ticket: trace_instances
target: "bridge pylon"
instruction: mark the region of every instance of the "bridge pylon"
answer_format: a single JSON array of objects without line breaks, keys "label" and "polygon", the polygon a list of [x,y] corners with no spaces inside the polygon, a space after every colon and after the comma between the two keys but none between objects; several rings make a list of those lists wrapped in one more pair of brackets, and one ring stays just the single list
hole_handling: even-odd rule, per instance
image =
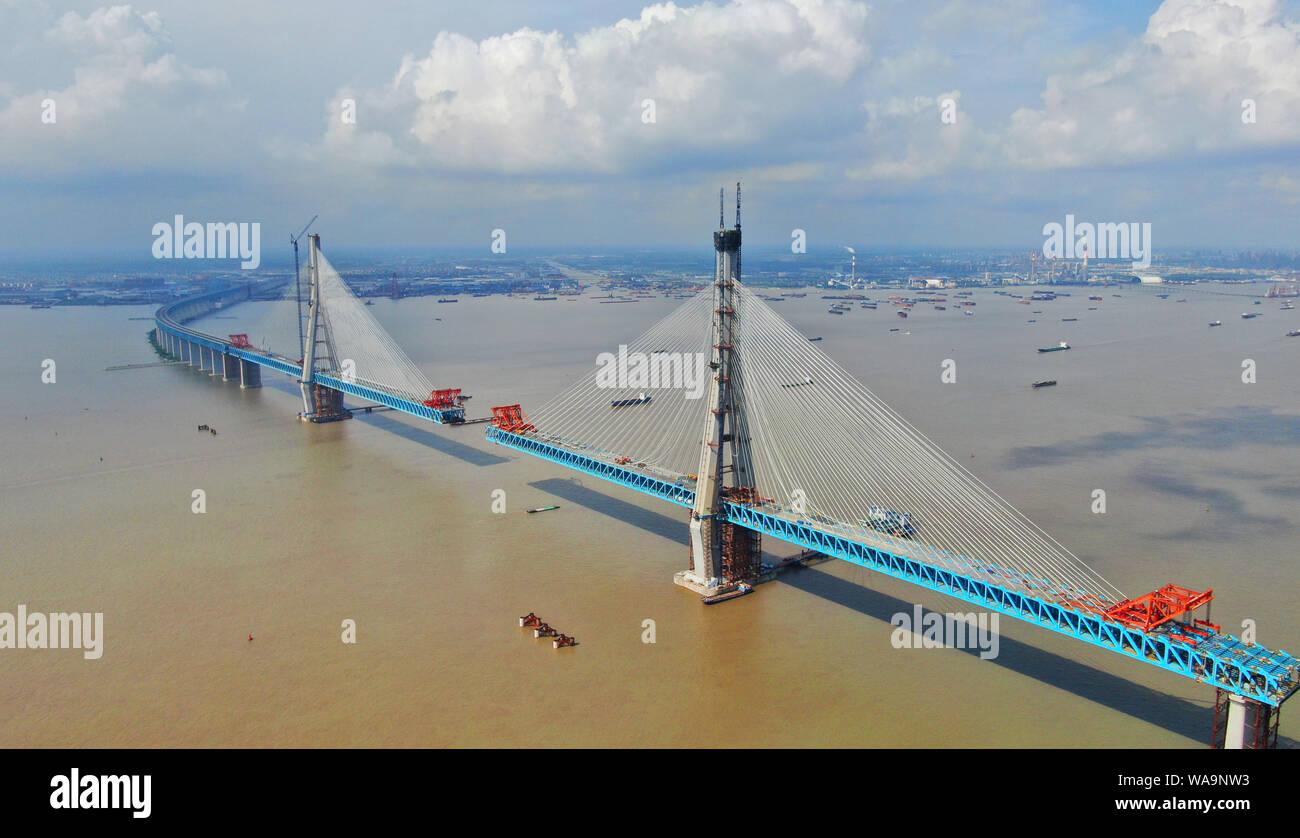
[{"label": "bridge pylon", "polygon": [[310,289],[308,325],[303,337],[302,354],[302,374],[300,385],[304,408],[300,416],[301,420],[320,423],[349,419],[353,416],[343,405],[343,393],[321,384],[316,378],[317,371],[336,370],[338,365],[327,317],[324,313],[320,282],[320,236],[312,233],[309,237],[309,259],[308,270]]},{"label": "bridge pylon", "polygon": [[726,500],[749,502],[756,496],[750,452],[750,439],[740,392],[740,360],[735,350],[735,339],[738,327],[736,285],[740,279],[741,261],[740,186],[738,182],[735,228],[725,227],[724,192],[720,190],[719,228],[713,235],[716,255],[710,359],[707,367],[711,376],[694,501],[690,521],[690,568],[675,575],[675,583],[704,594],[722,593],[758,575],[762,547],[758,533],[726,521]]}]

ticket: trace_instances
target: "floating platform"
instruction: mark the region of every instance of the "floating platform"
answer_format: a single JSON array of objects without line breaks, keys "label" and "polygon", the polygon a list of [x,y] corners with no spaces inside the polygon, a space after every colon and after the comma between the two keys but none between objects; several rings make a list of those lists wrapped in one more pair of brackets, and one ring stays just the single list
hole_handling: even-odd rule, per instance
[{"label": "floating platform", "polygon": [[705,604],[714,604],[737,598],[751,593],[755,590],[754,586],[745,583],[741,583],[735,588],[727,592],[716,594],[702,596],[701,601]]}]

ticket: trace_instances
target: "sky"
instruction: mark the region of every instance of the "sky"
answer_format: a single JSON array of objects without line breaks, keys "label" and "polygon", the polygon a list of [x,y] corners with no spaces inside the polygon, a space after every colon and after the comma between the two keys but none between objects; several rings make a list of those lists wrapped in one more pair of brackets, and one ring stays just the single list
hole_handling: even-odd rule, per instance
[{"label": "sky", "polygon": [[1154,248],[1296,249],[1300,224],[1300,12],[1287,0],[1136,0],[1084,3],[1053,0],[743,0],[652,4],[607,0],[445,2],[245,0],[205,3],[147,0],[131,5],[0,0],[0,254],[149,253],[158,221],[259,222],[265,246],[275,246],[314,216],[327,247],[482,247],[486,255],[499,228],[509,248],[711,247],[719,186],[744,182],[746,245],[786,247],[801,229],[809,247],[1042,247],[1044,224],[1078,221],[1151,223]]}]

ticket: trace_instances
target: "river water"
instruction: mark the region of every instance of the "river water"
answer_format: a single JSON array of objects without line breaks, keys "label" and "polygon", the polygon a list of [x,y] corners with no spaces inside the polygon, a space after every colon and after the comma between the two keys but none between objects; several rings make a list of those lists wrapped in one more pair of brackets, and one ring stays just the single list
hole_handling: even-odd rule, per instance
[{"label": "river water", "polygon": [[[76,650],[0,649],[0,746],[865,746],[1200,747],[1210,739],[1213,688],[1004,617],[996,659],[952,649],[894,649],[889,618],[920,603],[937,611],[972,611],[959,602],[839,561],[786,574],[747,597],[710,608],[670,580],[687,562],[685,510],[484,442],[484,426],[440,427],[389,412],[318,427],[297,422],[298,396],[292,381],[266,370],[263,389],[246,391],[181,365],[106,372],[108,365],[153,362],[143,308],[0,309],[0,379],[7,397],[0,405],[0,519],[5,535],[0,610],[103,612],[104,656],[88,661]],[[1212,618],[1234,634],[1251,618],[1265,646],[1300,651],[1296,510],[1300,494],[1300,338],[1300,312],[1251,303],[1263,287],[1205,287],[1159,299],[1150,291],[1112,288],[1028,306],[978,290],[974,317],[921,304],[905,322],[884,307],[829,316],[817,290],[774,306],[900,413],[1129,596],[1173,583],[1216,592]],[[436,385],[464,387],[473,417],[500,403],[539,404],[680,304],[664,297],[632,304],[463,297],[455,304],[377,299],[371,310]],[[276,303],[243,304],[195,325],[216,334],[263,329]],[[517,617],[532,610],[582,644],[559,651],[518,628]],[[1300,719],[1283,712],[1283,744],[1300,739]],[[1042,356],[1033,350],[1063,340],[1074,349]],[[1242,383],[1242,360],[1255,361],[1257,383]],[[940,382],[944,359],[956,362],[956,383]],[[355,620],[357,643],[342,643],[343,620]],[[56,361],[56,382],[41,382],[43,360]],[[796,549],[767,539],[770,556],[785,557]],[[1106,491],[1106,513],[1093,513],[1093,490]],[[506,514],[492,512],[496,489],[505,490]],[[206,512],[192,512],[194,490],[205,492]],[[1027,384],[1047,377],[1060,385],[1033,391]],[[525,509],[554,504],[561,509],[532,516]]]}]

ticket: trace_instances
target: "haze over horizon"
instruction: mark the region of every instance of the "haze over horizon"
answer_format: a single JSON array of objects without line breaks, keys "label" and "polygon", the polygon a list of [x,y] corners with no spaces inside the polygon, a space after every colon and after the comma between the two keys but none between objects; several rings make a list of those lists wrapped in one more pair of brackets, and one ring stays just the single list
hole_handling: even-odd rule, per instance
[{"label": "haze over horizon", "polygon": [[581,0],[560,4],[370,4],[231,2],[216,8],[165,0],[129,5],[4,0],[0,5],[0,195],[0,254],[138,253],[147,259],[154,224],[182,213],[187,220],[260,222],[268,264],[314,213],[329,244],[340,248],[489,247],[492,230],[504,229],[512,249],[707,247],[703,234],[716,223],[717,188],[744,181],[747,246],[788,247],[792,229],[806,230],[809,247],[1040,248],[1043,224],[1065,220],[1152,223],[1154,248],[1295,249],[1300,199],[1300,24],[1296,3],[1279,0],[1153,0],[1097,6],[1058,0],[874,2],[851,0],[746,0],[684,4]]}]

